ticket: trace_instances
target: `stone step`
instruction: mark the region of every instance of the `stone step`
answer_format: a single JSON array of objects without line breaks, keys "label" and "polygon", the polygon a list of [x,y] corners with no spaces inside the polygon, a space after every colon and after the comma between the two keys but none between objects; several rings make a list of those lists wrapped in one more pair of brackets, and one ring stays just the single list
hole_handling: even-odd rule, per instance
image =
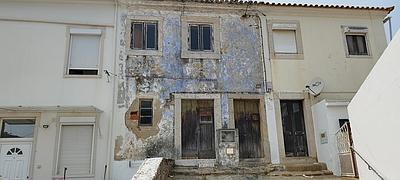
[{"label": "stone step", "polygon": [[327,167],[325,163],[307,163],[303,164],[284,164],[284,170],[287,171],[318,171],[327,170]]},{"label": "stone step", "polygon": [[311,179],[326,180],[359,180],[357,179],[351,178],[347,178],[339,177],[331,175],[315,176],[278,176],[258,175],[238,175],[232,174],[234,175],[214,175],[194,176],[186,176],[184,175],[170,176],[166,179],[169,180],[307,180]]},{"label": "stone step", "polygon": [[331,171],[327,170],[320,170],[318,171],[277,171],[271,172],[267,175],[270,176],[300,176],[307,177],[322,176],[326,176],[333,175],[333,173]]},{"label": "stone step", "polygon": [[263,174],[265,175],[273,170],[268,166],[248,167],[237,167],[233,168],[217,167],[200,167],[202,168],[196,167],[189,167],[175,166],[170,174],[175,175],[219,175],[240,174],[259,174],[257,175]]},{"label": "stone step", "polygon": [[255,162],[252,165],[251,162],[241,162],[239,167],[221,167],[217,166],[213,167],[184,166],[177,166],[176,164],[172,170],[171,175],[175,176],[178,175],[194,176],[217,175],[261,175],[284,176],[313,176],[332,175],[333,173],[328,170],[325,163],[315,163],[293,164],[279,164],[277,165],[267,164],[260,162]]}]

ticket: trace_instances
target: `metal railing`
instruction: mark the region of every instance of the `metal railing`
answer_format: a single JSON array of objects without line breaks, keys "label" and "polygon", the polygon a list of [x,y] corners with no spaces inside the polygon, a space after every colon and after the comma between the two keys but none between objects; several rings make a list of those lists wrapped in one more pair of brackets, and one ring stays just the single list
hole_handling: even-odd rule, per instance
[{"label": "metal railing", "polygon": [[359,156],[361,160],[363,160],[366,165],[367,165],[369,170],[373,171],[381,180],[385,180],[384,179],[377,171],[377,170],[370,165],[358,152],[358,151],[355,150],[353,146],[350,147],[353,152],[358,156]]}]

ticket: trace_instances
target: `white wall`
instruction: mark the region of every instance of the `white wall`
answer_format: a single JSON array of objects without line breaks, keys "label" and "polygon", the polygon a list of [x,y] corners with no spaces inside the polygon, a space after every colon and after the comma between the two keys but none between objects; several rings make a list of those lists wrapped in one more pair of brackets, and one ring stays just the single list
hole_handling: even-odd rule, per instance
[{"label": "white wall", "polygon": [[[103,57],[103,68],[112,72],[114,68],[114,6],[113,1],[86,1],[82,0],[71,2],[59,0],[54,1],[50,0],[42,1],[0,1],[0,107],[9,106],[37,107],[50,106],[65,106],[72,107],[93,106],[103,111],[98,119],[96,155],[95,162],[95,177],[88,179],[103,179],[104,167],[107,163],[109,122],[112,118],[113,92],[113,82],[107,82],[107,78],[103,73],[101,78],[65,78],[63,74],[67,49],[67,27],[96,27],[101,28],[105,31],[104,46],[102,53]],[[48,112],[42,111],[40,116],[37,120],[38,130],[35,135],[36,143],[35,156],[31,173],[34,179],[50,179],[53,175],[56,155],[57,117],[57,111]],[[41,128],[42,124],[50,124],[48,129]]]},{"label": "white wall", "polygon": [[[373,69],[350,104],[349,109],[350,120],[354,139],[355,149],[386,179],[400,179],[399,168],[400,156],[397,155],[400,151],[399,135],[400,119],[400,113],[399,109],[400,105],[400,69],[399,71],[400,63],[399,59],[400,55],[400,33],[397,34],[383,54]],[[358,157],[358,166],[360,174],[360,178],[364,180],[379,179]]]},{"label": "white wall", "polygon": [[[335,134],[339,128],[339,119],[348,119],[347,106],[348,102],[340,101],[324,100],[312,106],[312,111],[314,123],[315,134],[317,150],[317,157],[319,162],[323,162],[327,164],[328,169],[332,171],[335,175],[339,176],[341,175],[339,158],[338,155],[337,143],[336,139]],[[320,134],[325,132],[328,138],[327,143],[321,143],[321,139]]]}]

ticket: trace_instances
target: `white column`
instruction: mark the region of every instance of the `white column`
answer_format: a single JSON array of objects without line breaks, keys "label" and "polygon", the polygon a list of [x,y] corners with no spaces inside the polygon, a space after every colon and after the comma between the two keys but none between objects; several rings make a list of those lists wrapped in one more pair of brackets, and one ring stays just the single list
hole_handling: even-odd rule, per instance
[{"label": "white column", "polygon": [[[277,130],[276,119],[274,103],[274,99],[272,91],[265,94],[265,103],[267,119],[268,133],[271,157],[271,163],[276,164],[280,164],[279,151],[278,139]],[[260,15],[261,25],[261,31],[263,47],[263,51],[264,51],[263,55],[265,72],[265,76],[266,84],[267,88],[272,88],[272,76],[269,47],[267,19],[264,15]]]}]

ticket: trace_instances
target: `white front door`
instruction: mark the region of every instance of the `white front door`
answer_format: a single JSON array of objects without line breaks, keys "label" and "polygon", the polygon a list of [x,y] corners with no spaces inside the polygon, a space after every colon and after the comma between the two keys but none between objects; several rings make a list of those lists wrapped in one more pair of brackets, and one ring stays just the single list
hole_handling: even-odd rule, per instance
[{"label": "white front door", "polygon": [[29,168],[31,152],[31,143],[8,143],[6,144],[0,144],[0,177],[9,180],[24,180],[29,179]]}]

